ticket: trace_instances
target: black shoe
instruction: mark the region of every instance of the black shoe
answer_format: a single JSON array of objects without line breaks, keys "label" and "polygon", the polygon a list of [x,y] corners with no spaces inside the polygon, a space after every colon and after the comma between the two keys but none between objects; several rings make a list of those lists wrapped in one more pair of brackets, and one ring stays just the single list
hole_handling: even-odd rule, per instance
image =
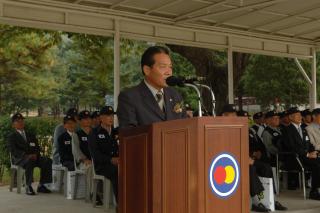
[{"label": "black shoe", "polygon": [[27,186],[26,189],[26,194],[29,195],[35,195],[35,193],[32,187],[33,186]]},{"label": "black shoe", "polygon": [[318,191],[316,190],[311,190],[309,196],[310,199],[316,200],[320,200],[320,195]]},{"label": "black shoe", "polygon": [[257,212],[267,212],[271,211],[267,208],[261,203],[257,204],[259,205],[252,204],[252,206],[251,210]]},{"label": "black shoe", "polygon": [[51,193],[51,192],[48,188],[43,185],[39,185],[37,189],[37,192],[40,193]]},{"label": "black shoe", "polygon": [[287,209],[287,207],[283,206],[280,202],[276,201],[275,202],[275,210],[284,211],[288,210]]},{"label": "black shoe", "polygon": [[103,204],[103,203],[99,195],[97,195],[96,200],[96,206],[102,206]]}]

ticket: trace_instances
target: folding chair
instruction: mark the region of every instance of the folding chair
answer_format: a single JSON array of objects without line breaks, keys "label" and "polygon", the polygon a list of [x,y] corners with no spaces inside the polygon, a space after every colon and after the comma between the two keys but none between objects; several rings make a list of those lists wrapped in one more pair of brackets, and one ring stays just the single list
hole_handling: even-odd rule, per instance
[{"label": "folding chair", "polygon": [[[298,173],[299,175],[299,182],[300,188],[302,185],[303,195],[305,200],[306,198],[306,189],[305,174],[310,173],[311,173],[310,171],[306,170],[301,161],[296,153],[288,152],[278,152],[280,153],[276,155],[276,161],[277,175],[278,179],[277,181],[279,192],[280,190],[280,178],[279,174],[282,173]],[[279,154],[280,155],[289,157],[292,156],[294,160],[295,159],[299,168],[297,169],[287,169],[283,167],[280,166]]]},{"label": "folding chair", "polygon": [[65,197],[66,195],[67,191],[66,188],[67,179],[66,181],[68,169],[66,167],[62,166],[62,164],[57,165],[53,164],[52,166],[52,170],[55,171],[61,172],[60,173],[60,182],[59,191],[60,193],[64,193]]},{"label": "folding chair", "polygon": [[110,180],[105,177],[102,175],[97,175],[95,171],[94,164],[95,163],[92,163],[93,179],[92,177],[93,184],[92,182],[93,192],[93,198],[92,203],[93,201],[93,207],[96,207],[97,188],[98,182],[101,181],[102,181],[103,187],[103,204],[106,211],[107,209],[107,212],[110,208],[110,203],[112,206],[113,202],[113,192]]},{"label": "folding chair", "polygon": [[21,166],[15,165],[12,162],[12,158],[11,153],[9,153],[11,166],[10,169],[10,184],[9,188],[10,192],[12,192],[15,184],[15,178],[16,176],[17,184],[17,193],[21,194],[21,187],[24,186],[25,186],[25,171]]},{"label": "folding chair", "polygon": [[77,164],[76,161],[77,160],[74,160],[75,172],[75,183],[73,195],[73,199],[76,199],[76,196],[78,191],[79,181],[79,177],[84,174],[86,182],[85,183],[85,201],[88,201],[90,198],[91,185],[90,182],[90,177],[87,177],[91,174],[87,171],[89,170],[89,172],[91,168],[89,167],[85,169],[80,169]]}]

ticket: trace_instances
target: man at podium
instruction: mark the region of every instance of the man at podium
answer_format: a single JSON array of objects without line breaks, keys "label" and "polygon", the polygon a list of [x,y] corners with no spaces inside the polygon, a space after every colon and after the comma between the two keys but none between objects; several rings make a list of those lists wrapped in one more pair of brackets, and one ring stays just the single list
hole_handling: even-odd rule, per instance
[{"label": "man at podium", "polygon": [[141,67],[144,79],[140,84],[134,87],[120,93],[118,99],[118,107],[117,114],[119,121],[119,127],[125,127],[147,125],[155,122],[185,118],[187,117],[183,106],[183,101],[181,95],[175,90],[166,84],[166,79],[172,75],[172,63],[170,58],[168,49],[160,46],[154,46],[148,48],[143,54],[141,60]]}]

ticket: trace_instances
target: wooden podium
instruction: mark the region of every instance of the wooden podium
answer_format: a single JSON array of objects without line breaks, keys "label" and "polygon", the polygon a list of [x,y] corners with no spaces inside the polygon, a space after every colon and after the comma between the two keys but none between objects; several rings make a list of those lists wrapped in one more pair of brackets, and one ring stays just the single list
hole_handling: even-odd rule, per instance
[{"label": "wooden podium", "polygon": [[[161,122],[146,126],[125,129],[120,132],[120,158],[119,181],[119,213],[245,213],[249,213],[249,185],[248,122],[247,118],[229,117],[204,117]],[[234,184],[237,179],[238,183],[232,194],[226,197],[222,197],[213,190],[212,182],[221,184],[215,184],[218,188],[229,187],[226,183]],[[239,165],[238,174],[235,167],[227,169],[228,159],[220,159],[224,153],[231,154]]]}]

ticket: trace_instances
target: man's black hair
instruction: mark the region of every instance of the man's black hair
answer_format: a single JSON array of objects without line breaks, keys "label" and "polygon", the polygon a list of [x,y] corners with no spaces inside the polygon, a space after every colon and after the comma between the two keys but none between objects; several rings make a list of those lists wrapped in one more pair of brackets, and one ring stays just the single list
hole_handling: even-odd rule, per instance
[{"label": "man's black hair", "polygon": [[166,47],[160,46],[151,46],[153,47],[149,47],[143,54],[141,60],[141,67],[143,75],[145,75],[143,70],[143,66],[146,66],[144,65],[151,67],[153,66],[155,62],[154,57],[155,54],[158,54],[163,53],[169,55],[169,51]]}]

